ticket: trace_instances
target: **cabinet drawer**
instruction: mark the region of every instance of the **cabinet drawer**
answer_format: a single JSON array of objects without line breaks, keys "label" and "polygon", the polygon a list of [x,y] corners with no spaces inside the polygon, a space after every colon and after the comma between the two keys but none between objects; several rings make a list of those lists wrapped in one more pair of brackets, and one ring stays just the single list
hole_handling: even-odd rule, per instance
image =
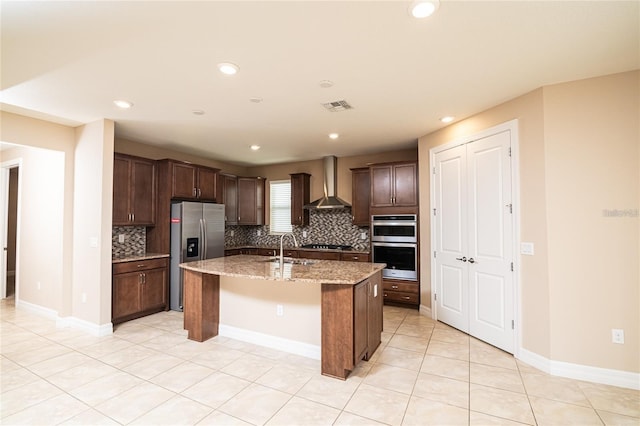
[{"label": "cabinet drawer", "polygon": [[384,290],[384,300],[394,302],[412,304],[417,305],[419,302],[419,295],[415,293],[409,293],[394,291],[390,291]]},{"label": "cabinet drawer", "polygon": [[133,272],[146,270],[159,268],[163,268],[167,267],[167,258],[161,258],[157,259],[153,259],[125,262],[113,264],[113,273],[114,275]]},{"label": "cabinet drawer", "polygon": [[341,260],[344,261],[369,262],[369,255],[366,253],[341,253]]},{"label": "cabinet drawer", "polygon": [[311,259],[326,260],[341,260],[340,252],[333,252],[311,251],[299,251],[298,257],[303,258]]},{"label": "cabinet drawer", "polygon": [[275,249],[272,249],[260,248],[258,249],[257,250],[257,254],[261,256],[275,256],[279,255],[279,251]]},{"label": "cabinet drawer", "polygon": [[383,289],[386,291],[398,292],[418,294],[419,292],[417,283],[397,282],[387,280],[383,280]]}]

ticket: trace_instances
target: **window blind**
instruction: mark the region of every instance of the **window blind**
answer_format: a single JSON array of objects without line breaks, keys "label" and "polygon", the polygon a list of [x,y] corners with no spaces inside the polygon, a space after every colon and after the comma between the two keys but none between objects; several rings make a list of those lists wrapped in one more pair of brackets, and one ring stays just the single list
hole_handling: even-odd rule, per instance
[{"label": "window blind", "polygon": [[288,232],[292,232],[291,217],[291,184],[290,180],[285,180],[281,181],[270,181],[270,233],[275,234],[279,234]]}]

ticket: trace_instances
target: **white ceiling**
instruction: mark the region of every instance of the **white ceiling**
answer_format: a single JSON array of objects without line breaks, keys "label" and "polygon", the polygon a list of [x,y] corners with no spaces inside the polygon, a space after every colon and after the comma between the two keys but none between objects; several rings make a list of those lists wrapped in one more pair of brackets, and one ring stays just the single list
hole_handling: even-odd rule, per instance
[{"label": "white ceiling", "polygon": [[[116,120],[116,137],[149,143],[238,164],[252,165],[316,159],[329,154],[344,156],[415,147],[417,138],[444,126],[438,119],[449,114],[461,119],[545,85],[631,70],[640,68],[640,1],[449,1],[443,0],[436,15],[419,21],[408,15],[409,1],[304,1],[86,2],[1,2],[1,109],[75,126],[103,118]],[[355,109],[341,112],[327,112],[320,103],[346,99]],[[238,63],[241,72],[234,76],[224,76],[215,69],[218,62]],[[122,98],[135,103],[131,110],[118,110],[111,101]],[[336,83],[330,88],[321,88],[318,83],[325,78]],[[342,135],[336,142],[327,137],[331,131]],[[257,153],[249,150],[251,143],[263,146]],[[249,102],[251,97],[262,97],[263,103]],[[206,111],[202,116],[193,115],[192,110]]]}]

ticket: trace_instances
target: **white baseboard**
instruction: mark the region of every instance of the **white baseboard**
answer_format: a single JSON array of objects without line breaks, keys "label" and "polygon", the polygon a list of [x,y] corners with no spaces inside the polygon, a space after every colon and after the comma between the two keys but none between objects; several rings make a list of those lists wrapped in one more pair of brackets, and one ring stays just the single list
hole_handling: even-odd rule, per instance
[{"label": "white baseboard", "polygon": [[112,322],[110,323],[99,325],[74,317],[59,317],[58,312],[52,309],[21,300],[16,300],[16,308],[24,310],[48,319],[55,320],[57,328],[71,328],[81,330],[95,336],[100,337],[112,334],[113,330]]},{"label": "white baseboard", "polygon": [[219,335],[262,346],[291,353],[302,356],[318,360],[321,358],[321,350],[320,346],[304,343],[276,336],[266,334],[222,324],[219,324]]},{"label": "white baseboard", "polygon": [[69,328],[78,329],[86,332],[94,336],[99,337],[109,335],[113,333],[113,325],[114,324],[110,323],[99,325],[74,317],[58,317],[56,320],[56,326],[59,328]]},{"label": "white baseboard", "polygon": [[421,304],[419,307],[419,310],[420,314],[429,318],[433,318],[432,313],[432,311],[430,307],[425,306]]},{"label": "white baseboard", "polygon": [[636,390],[640,390],[640,373],[629,372],[625,371],[608,369],[590,366],[551,360],[534,353],[523,348],[519,348],[518,359],[534,367],[552,375],[603,384],[632,389]]},{"label": "white baseboard", "polygon": [[35,304],[18,299],[15,300],[15,305],[17,309],[21,309],[45,318],[53,320],[56,320],[58,317],[57,311]]}]

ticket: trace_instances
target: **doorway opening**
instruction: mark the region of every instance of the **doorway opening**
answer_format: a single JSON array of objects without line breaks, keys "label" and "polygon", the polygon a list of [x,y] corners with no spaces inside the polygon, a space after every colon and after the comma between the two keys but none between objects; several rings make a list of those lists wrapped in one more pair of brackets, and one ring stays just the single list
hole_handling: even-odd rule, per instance
[{"label": "doorway opening", "polygon": [[15,301],[18,281],[17,270],[17,238],[18,220],[20,160],[2,163],[0,170],[1,175],[0,182],[0,186],[2,205],[0,206],[2,225],[2,229],[1,238],[3,251],[2,254],[2,266],[0,272],[0,276],[1,290],[0,297],[4,299],[10,299]]}]

